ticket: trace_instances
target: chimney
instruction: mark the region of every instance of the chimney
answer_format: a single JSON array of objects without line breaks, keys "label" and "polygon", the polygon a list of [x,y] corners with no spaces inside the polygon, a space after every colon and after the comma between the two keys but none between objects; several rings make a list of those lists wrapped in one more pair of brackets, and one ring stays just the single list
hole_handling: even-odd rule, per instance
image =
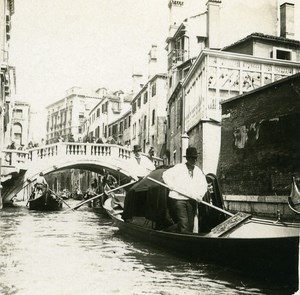
[{"label": "chimney", "polygon": [[134,73],[133,75],[132,73],[132,92],[134,95],[138,93],[141,89],[143,84],[142,85],[142,81],[143,75],[138,73]]},{"label": "chimney", "polygon": [[169,29],[169,36],[172,36],[176,29],[183,21],[185,17],[184,14],[184,0],[170,0],[168,5],[169,9],[169,23],[170,21]]},{"label": "chimney", "polygon": [[220,47],[220,42],[219,44],[220,36],[220,10],[221,0],[208,0],[207,4],[207,32],[208,40],[207,47],[211,49],[219,49]]},{"label": "chimney", "polygon": [[157,55],[157,45],[153,44],[148,54],[149,57],[148,62],[148,80],[149,80],[154,76],[157,74]]},{"label": "chimney", "polygon": [[293,38],[294,36],[294,4],[285,2],[287,3],[283,3],[280,7],[280,37],[289,38]]}]

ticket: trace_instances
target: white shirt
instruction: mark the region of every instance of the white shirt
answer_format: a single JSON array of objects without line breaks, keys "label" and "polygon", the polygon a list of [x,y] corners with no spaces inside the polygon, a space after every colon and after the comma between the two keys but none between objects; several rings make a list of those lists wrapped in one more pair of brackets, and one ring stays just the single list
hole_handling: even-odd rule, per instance
[{"label": "white shirt", "polygon": [[143,177],[147,175],[152,171],[155,170],[155,166],[153,162],[145,155],[140,155],[139,157],[135,157],[137,156],[133,154],[129,163],[128,163],[139,177]]},{"label": "white shirt", "polygon": [[[169,197],[174,199],[181,200],[188,200],[188,198],[182,195],[184,194],[197,201],[201,200],[207,191],[207,183],[205,175],[199,167],[195,166],[193,170],[192,177],[185,163],[180,163],[169,169],[164,172],[163,173],[162,177],[164,181],[168,186],[170,188]],[[183,194],[177,193],[179,192]]]},{"label": "white shirt", "polygon": [[38,175],[36,180],[36,184],[41,184],[47,186],[47,183],[44,177],[39,175]]}]

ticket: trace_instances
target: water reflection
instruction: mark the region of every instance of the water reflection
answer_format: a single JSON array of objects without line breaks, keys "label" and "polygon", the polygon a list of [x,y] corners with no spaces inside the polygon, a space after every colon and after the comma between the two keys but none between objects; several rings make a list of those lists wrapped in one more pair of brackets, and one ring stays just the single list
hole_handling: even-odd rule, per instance
[{"label": "water reflection", "polygon": [[54,294],[58,295],[95,294],[158,294],[162,295],[173,294],[185,294],[189,295],[202,294],[291,294],[291,289],[273,286],[264,286],[257,282],[248,280],[229,270],[218,266],[195,263],[125,237],[112,225],[112,221],[103,215],[96,214],[86,207],[82,207],[76,212],[63,213],[59,212],[44,213],[31,211],[24,207],[6,208],[0,212],[0,294]]}]

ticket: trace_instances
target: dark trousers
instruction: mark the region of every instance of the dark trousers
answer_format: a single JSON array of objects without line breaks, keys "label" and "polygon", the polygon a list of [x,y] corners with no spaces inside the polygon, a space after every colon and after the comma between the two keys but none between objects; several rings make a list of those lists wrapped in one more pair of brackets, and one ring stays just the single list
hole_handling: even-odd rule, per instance
[{"label": "dark trousers", "polygon": [[171,208],[173,212],[174,218],[178,226],[178,231],[181,233],[189,232],[193,232],[194,222],[194,218],[196,210],[196,201],[192,200],[178,200],[171,198],[170,197],[171,204]]}]

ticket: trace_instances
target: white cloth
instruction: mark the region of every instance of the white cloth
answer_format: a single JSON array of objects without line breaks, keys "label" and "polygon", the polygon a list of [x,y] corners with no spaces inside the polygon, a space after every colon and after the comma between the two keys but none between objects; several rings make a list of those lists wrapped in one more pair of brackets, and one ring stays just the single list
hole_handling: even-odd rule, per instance
[{"label": "white cloth", "polygon": [[131,164],[138,177],[143,177],[147,175],[152,171],[155,170],[155,166],[153,162],[145,155],[139,155],[141,156],[137,158],[134,154],[131,159]]},{"label": "white cloth", "polygon": [[[163,180],[167,184],[170,189],[169,197],[174,199],[181,200],[188,200],[188,198],[182,195],[184,194],[197,201],[201,201],[207,190],[207,183],[205,175],[199,167],[195,166],[193,172],[193,176],[191,177],[188,169],[185,163],[180,163],[169,169],[165,171],[162,175]],[[183,194],[177,193],[179,192]]]},{"label": "white cloth", "polygon": [[47,186],[47,183],[44,177],[39,175],[38,177],[37,175],[36,184],[41,184]]}]

